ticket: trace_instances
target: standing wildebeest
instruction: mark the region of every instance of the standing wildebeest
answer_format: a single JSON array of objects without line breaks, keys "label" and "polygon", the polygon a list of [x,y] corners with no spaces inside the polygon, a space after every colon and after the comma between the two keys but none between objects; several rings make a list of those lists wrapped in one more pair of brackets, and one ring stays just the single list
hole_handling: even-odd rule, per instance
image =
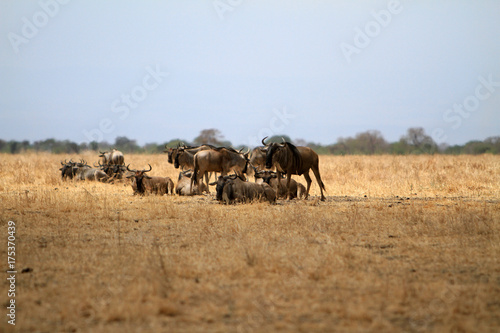
[{"label": "standing wildebeest", "polygon": [[325,197],[322,190],[326,190],[321,178],[319,170],[319,156],[311,148],[301,146],[297,147],[283,139],[283,143],[275,143],[265,144],[265,137],[261,142],[268,148],[266,159],[266,168],[276,167],[276,171],[280,180],[282,172],[287,175],[287,182],[286,186],[287,190],[287,197],[289,200],[289,195],[291,176],[292,174],[301,175],[303,174],[307,184],[305,199],[307,199],[312,181],[309,175],[309,170],[312,169],[321,191],[321,200],[324,201]]},{"label": "standing wildebeest", "polygon": [[145,174],[151,171],[152,169],[151,165],[148,164],[150,168],[149,170],[130,170],[128,164],[126,170],[135,173],[126,178],[134,178],[132,183],[132,187],[134,191],[134,195],[137,194],[143,195],[149,193],[160,195],[169,194],[173,194],[174,184],[172,180],[168,177],[152,177]]},{"label": "standing wildebeest", "polygon": [[[178,147],[175,155],[174,162],[174,167],[177,168],[181,167],[182,170],[189,169],[194,169],[194,155],[200,151],[207,150],[216,149],[214,146],[206,144],[196,147]],[[204,173],[207,186],[203,186],[204,190],[208,192],[208,183],[211,176],[213,172],[206,172]]]},{"label": "standing wildebeest", "polygon": [[229,176],[219,176],[218,181],[210,184],[211,185],[216,185],[216,199],[230,205],[232,202],[249,202],[255,200],[266,200],[273,204],[276,200],[276,193],[274,189],[266,183],[259,184],[243,181],[237,174]]},{"label": "standing wildebeest", "polygon": [[76,169],[75,171],[76,162],[73,162],[71,159],[68,163],[65,159],[64,164],[61,160],[61,163],[62,167],[58,170],[62,170],[61,171],[62,180],[70,179],[74,179],[73,178],[75,175]]},{"label": "standing wildebeest", "polygon": [[73,171],[77,180],[84,180],[97,181],[106,182],[109,180],[109,176],[102,170],[90,167],[84,160],[82,160],[73,167]]},{"label": "standing wildebeest", "polygon": [[[273,188],[277,188],[277,198],[287,198],[287,186],[286,188],[287,181],[284,177],[280,179],[281,186],[278,185],[278,177],[276,172],[268,170],[260,171],[255,170],[255,179],[262,179],[263,182],[269,184]],[[290,198],[300,198],[305,195],[306,189],[303,185],[297,182],[292,178],[290,181]]]},{"label": "standing wildebeest", "polygon": [[179,176],[177,185],[174,192],[181,196],[190,196],[196,194],[200,194],[206,190],[207,185],[205,185],[202,181],[201,186],[201,188],[197,188],[199,187],[195,183],[193,191],[191,191],[191,182],[192,170],[187,170],[179,173]]},{"label": "standing wildebeest", "polygon": [[265,166],[267,150],[266,147],[263,147],[259,146],[261,147],[256,147],[252,150],[249,158],[250,164],[254,166],[258,171],[263,170],[266,168]]},{"label": "standing wildebeest", "polygon": [[113,148],[112,151],[108,152],[100,152],[99,158],[100,156],[104,165],[109,164],[124,165],[124,157],[123,153]]},{"label": "standing wildebeest", "polygon": [[[223,177],[232,170],[240,177],[244,178],[243,173],[246,173],[248,164],[248,152],[244,154],[231,148],[223,147],[200,151],[194,155],[194,169],[192,177],[192,183],[199,183],[202,181],[201,176],[208,172],[220,172]],[[207,185],[207,193],[209,191]]]}]

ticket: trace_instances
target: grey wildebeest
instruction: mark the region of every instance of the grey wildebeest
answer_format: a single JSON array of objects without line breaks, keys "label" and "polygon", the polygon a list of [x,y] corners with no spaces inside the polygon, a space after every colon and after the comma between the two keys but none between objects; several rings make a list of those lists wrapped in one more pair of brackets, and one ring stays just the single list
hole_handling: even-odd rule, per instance
[{"label": "grey wildebeest", "polygon": [[80,180],[85,180],[106,182],[109,180],[109,176],[102,170],[90,167],[84,160],[82,160],[73,167],[73,171],[75,176],[75,179]]},{"label": "grey wildebeest", "polygon": [[[202,181],[201,176],[208,172],[220,172],[222,176],[226,175],[232,170],[240,177],[244,178],[244,173],[246,173],[248,164],[248,152],[243,154],[231,148],[220,147],[207,150],[200,151],[194,155],[194,169],[192,177],[192,184],[195,183],[199,184]],[[208,193],[208,186],[207,191]]]},{"label": "grey wildebeest", "polygon": [[173,194],[174,184],[172,180],[168,177],[152,177],[145,174],[153,169],[149,163],[149,170],[130,170],[128,164],[126,168],[127,171],[135,173],[126,178],[133,178],[132,187],[134,191],[134,195],[137,194],[141,195],[150,194],[162,195],[167,194]]},{"label": "grey wildebeest", "polygon": [[[307,185],[305,199],[307,199],[312,181],[309,175],[309,170],[312,169],[320,189],[321,195],[321,200],[324,201],[325,197],[322,190],[326,190],[321,178],[319,170],[319,156],[311,148],[300,146],[297,147],[283,139],[283,143],[273,143],[265,144],[265,137],[261,142],[267,147],[266,164],[266,168],[276,167],[277,176],[279,180],[282,174],[287,174],[287,182],[286,186],[287,192],[287,198],[289,199],[291,175],[304,175]],[[281,186],[280,182],[277,186]]]},{"label": "grey wildebeest", "polygon": [[175,193],[181,196],[189,196],[197,194],[200,194],[205,191],[207,186],[203,183],[201,183],[201,188],[198,188],[198,185],[194,184],[195,188],[191,192],[191,182],[192,170],[187,170],[179,173],[179,176],[177,185],[175,189]]},{"label": "grey wildebeest", "polygon": [[216,199],[227,204],[230,204],[236,202],[248,202],[256,200],[266,200],[271,203],[275,203],[276,199],[276,192],[271,186],[266,183],[258,184],[245,181],[235,174],[236,175],[224,176],[219,176],[218,181],[210,184],[211,185],[216,185]]},{"label": "grey wildebeest", "polygon": [[[277,188],[277,198],[286,198],[287,194],[287,186],[286,188],[287,181],[284,177],[280,179],[281,186],[278,186],[278,176],[276,172],[268,170],[260,171],[255,170],[255,179],[262,179],[264,183],[268,184],[273,188]],[[292,178],[290,181],[290,199],[296,198],[300,198],[304,196],[306,192],[306,188],[301,184],[297,182]]]},{"label": "grey wildebeest", "polygon": [[100,152],[99,158],[100,156],[102,159],[102,164],[104,165],[109,164],[124,165],[124,157],[123,153],[119,151],[114,148],[109,152]]}]

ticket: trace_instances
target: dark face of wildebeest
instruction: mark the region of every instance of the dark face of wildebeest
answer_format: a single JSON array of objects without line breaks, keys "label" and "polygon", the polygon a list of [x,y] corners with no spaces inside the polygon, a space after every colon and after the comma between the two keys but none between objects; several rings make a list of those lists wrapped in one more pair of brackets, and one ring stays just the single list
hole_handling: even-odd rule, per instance
[{"label": "dark face of wildebeest", "polygon": [[59,169],[61,172],[62,179],[64,180],[68,178],[72,180],[75,174],[74,168],[76,164],[77,163],[70,160],[68,163],[65,159],[64,164],[61,160],[61,165],[63,166]]},{"label": "dark face of wildebeest", "polygon": [[178,147],[176,148],[170,148],[165,145],[165,150],[162,152],[167,153],[167,157],[168,163],[173,164],[174,162],[175,157],[177,153]]},{"label": "dark face of wildebeest", "polygon": [[219,176],[216,182],[213,182],[208,185],[212,185],[210,186],[216,185],[216,198],[218,201],[222,201],[222,196],[224,187],[227,182],[231,180],[234,180],[239,176],[235,175],[231,175],[229,176]]},{"label": "dark face of wildebeest", "polygon": [[127,177],[128,178],[135,178],[137,190],[137,193],[141,194],[142,196],[145,192],[145,187],[143,182],[144,178],[150,179],[153,178],[145,174],[153,169],[152,168],[151,165],[148,164],[150,168],[149,170],[130,170],[128,164],[126,168],[128,172],[129,171],[134,173],[134,174]]}]

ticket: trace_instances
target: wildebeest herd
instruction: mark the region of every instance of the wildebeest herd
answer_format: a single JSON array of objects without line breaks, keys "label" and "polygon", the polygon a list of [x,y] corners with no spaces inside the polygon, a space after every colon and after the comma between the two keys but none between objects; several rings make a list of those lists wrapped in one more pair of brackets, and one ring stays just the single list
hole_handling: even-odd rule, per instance
[{"label": "wildebeest herd", "polygon": [[[296,198],[307,199],[312,181],[309,172],[311,168],[321,191],[321,200],[326,200],[322,190],[326,190],[320,176],[318,155],[309,147],[296,146],[284,140],[280,143],[264,143],[267,137],[262,140],[263,145],[245,153],[226,147],[217,147],[206,144],[195,147],[179,145],[175,148],[166,148],[164,152],[168,154],[168,162],[181,170],[176,187],[169,177],[148,176],[152,168],[139,170],[133,169],[126,165],[123,153],[115,149],[108,152],[100,152],[98,164],[89,165],[82,158],[79,162],[69,161],[61,162],[62,167],[60,168],[62,179],[85,180],[112,183],[120,181],[129,181],[135,195],[156,194],[198,195],[209,192],[209,186],[216,186],[216,199],[227,204],[238,202],[247,202],[258,200],[274,203],[279,198],[291,199]],[[294,175],[303,175],[307,183],[307,188],[290,177]],[[215,182],[208,183],[212,173],[221,173]],[[254,177],[255,182],[248,181],[245,175]]]}]

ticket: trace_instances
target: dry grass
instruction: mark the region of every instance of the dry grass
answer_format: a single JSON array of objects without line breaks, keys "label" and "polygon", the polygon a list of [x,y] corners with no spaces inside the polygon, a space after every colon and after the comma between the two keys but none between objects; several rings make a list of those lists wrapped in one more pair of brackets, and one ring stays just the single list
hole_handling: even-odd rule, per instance
[{"label": "dry grass", "polygon": [[[34,155],[0,155],[1,257],[6,262],[6,221],[15,220],[17,228],[17,269],[32,268],[32,272],[17,275],[17,332],[75,331],[80,332],[207,332],[216,331],[247,332],[294,331],[409,332],[443,331],[466,332],[496,332],[500,327],[500,156],[429,156],[321,157],[320,168],[327,190],[328,201],[318,202],[319,188],[313,183],[311,200],[279,201],[277,205],[261,203],[230,206],[218,205],[213,197],[133,196],[131,186],[60,181],[59,160],[70,156]],[[164,156],[133,155],[125,158],[135,168],[153,167],[152,175],[171,176],[176,183],[177,173]],[[5,306],[7,283],[4,279],[0,301]],[[11,330],[3,314],[0,331]],[[86,155],[88,161],[96,160],[95,156]]]}]

